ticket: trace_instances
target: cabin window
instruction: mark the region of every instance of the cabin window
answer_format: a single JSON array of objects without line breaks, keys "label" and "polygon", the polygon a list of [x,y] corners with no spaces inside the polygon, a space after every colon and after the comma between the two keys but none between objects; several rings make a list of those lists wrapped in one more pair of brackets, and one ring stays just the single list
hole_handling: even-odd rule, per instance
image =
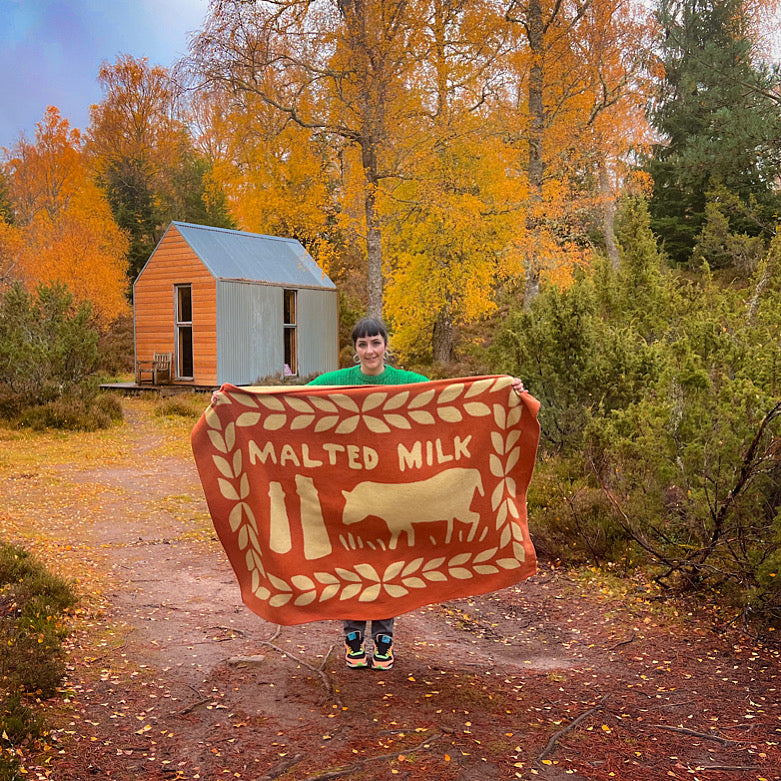
[{"label": "cabin window", "polygon": [[298,374],[297,355],[297,303],[295,290],[283,290],[283,322],[284,344],[284,376],[294,376]]},{"label": "cabin window", "polygon": [[181,379],[192,379],[194,375],[193,353],[192,292],[192,285],[175,285],[175,298],[176,320],[175,324],[176,334],[176,359],[177,377]]}]

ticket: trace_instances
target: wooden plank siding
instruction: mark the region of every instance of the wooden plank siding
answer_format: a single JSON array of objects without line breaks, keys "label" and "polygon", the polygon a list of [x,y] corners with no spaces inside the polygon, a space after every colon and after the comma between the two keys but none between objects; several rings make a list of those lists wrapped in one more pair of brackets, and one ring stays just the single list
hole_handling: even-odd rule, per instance
[{"label": "wooden plank siding", "polygon": [[193,380],[182,381],[178,377],[178,365],[174,362],[173,381],[199,385],[217,385],[217,320],[216,281],[174,226],[166,234],[140,273],[134,285],[134,320],[136,360],[151,360],[155,352],[170,352],[176,357],[175,306],[175,285],[190,285],[192,290],[193,355]]}]

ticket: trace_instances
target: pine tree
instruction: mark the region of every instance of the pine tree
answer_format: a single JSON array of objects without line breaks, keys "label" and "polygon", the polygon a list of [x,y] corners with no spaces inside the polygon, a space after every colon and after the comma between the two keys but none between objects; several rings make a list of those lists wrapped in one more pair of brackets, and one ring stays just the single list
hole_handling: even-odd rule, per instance
[{"label": "pine tree", "polygon": [[781,83],[781,74],[760,61],[747,0],[660,0],[658,15],[662,33],[661,57],[665,72],[650,119],[663,137],[646,166],[655,181],[650,207],[653,229],[662,237],[666,251],[675,262],[686,263],[705,220],[706,193],[715,185],[723,185],[756,215],[751,222],[734,215],[732,229],[757,234],[771,231],[771,217],[780,197],[776,187],[781,160],[781,102],[776,91]]}]

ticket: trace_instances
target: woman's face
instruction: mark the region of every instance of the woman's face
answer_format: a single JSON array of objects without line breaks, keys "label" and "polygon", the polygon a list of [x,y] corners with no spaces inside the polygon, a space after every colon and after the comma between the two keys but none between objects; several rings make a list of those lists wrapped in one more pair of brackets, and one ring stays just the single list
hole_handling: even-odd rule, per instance
[{"label": "woman's face", "polygon": [[380,375],[384,369],[384,355],[387,349],[387,345],[382,335],[378,335],[360,337],[356,340],[355,345],[356,352],[360,360],[361,371],[365,374],[370,375]]}]

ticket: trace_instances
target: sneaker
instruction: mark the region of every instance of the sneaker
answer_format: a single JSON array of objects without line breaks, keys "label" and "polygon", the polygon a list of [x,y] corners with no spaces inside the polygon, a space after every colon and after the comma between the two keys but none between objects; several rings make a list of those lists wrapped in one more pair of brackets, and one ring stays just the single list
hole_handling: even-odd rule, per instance
[{"label": "sneaker", "polygon": [[374,642],[374,652],[372,658],[372,668],[379,670],[388,670],[392,668],[394,663],[394,659],[392,651],[392,645],[393,641],[392,636],[385,634],[375,635]]},{"label": "sneaker", "polygon": [[349,668],[364,668],[368,667],[368,660],[364,645],[364,641],[362,633],[356,631],[352,631],[345,636],[345,655],[346,663]]}]

